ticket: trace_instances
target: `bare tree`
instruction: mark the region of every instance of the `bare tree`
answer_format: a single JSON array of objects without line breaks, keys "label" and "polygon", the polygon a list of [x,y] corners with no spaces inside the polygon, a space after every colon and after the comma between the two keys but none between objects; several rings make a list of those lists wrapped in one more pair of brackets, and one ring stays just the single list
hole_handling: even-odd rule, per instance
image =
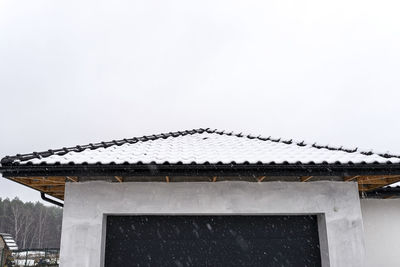
[{"label": "bare tree", "polygon": [[31,236],[32,231],[32,227],[34,220],[34,218],[31,211],[27,211],[24,213],[23,220],[23,226],[21,234],[22,234],[21,238],[22,244],[21,244],[24,248],[28,247],[27,245],[29,236]]},{"label": "bare tree", "polygon": [[14,238],[20,248],[55,248],[59,247],[61,234],[62,210],[61,208],[50,206],[46,206],[38,202],[34,203],[29,202],[25,203],[16,198],[11,201],[8,199],[0,199],[0,232],[10,233]]},{"label": "bare tree", "polygon": [[15,239],[19,240],[20,238],[20,233],[22,226],[22,215],[23,217],[21,206],[17,204],[18,205],[12,205],[11,208],[12,215],[14,228],[14,232],[13,234],[15,238]]},{"label": "bare tree", "polygon": [[45,226],[47,219],[48,211],[46,208],[42,207],[41,206],[39,213],[38,222],[38,226],[37,230],[38,234],[38,244],[39,248],[42,248],[45,234]]}]

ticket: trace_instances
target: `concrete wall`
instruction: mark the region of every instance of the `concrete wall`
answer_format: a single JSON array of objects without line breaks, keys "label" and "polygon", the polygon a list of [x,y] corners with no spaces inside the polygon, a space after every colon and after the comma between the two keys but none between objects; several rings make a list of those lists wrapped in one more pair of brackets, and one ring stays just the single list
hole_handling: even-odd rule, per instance
[{"label": "concrete wall", "polygon": [[248,182],[162,183],[147,182],[141,183],[123,183],[88,182],[84,183],[67,183],[66,188],[64,213],[61,243],[61,267],[84,266],[90,267],[103,265],[105,226],[105,218],[107,214],[290,214],[319,214],[319,227],[323,266],[339,267],[348,266],[364,266],[365,254],[362,219],[357,187],[356,183],[332,182],[312,182],[308,183],[286,182],[276,182],[252,183]]},{"label": "concrete wall", "polygon": [[362,199],[361,204],[362,214],[364,223],[367,265],[369,267],[383,266],[388,267],[400,267],[400,199]]}]

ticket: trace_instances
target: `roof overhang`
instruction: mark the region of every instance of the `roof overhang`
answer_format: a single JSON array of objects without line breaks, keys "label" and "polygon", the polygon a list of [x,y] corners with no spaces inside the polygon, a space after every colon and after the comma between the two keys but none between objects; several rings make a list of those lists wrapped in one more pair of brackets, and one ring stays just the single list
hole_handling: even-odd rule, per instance
[{"label": "roof overhang", "polygon": [[[339,177],[341,181],[358,182],[360,192],[370,192],[387,185],[400,181],[400,164],[160,164],[128,164],[124,165],[108,164],[91,165],[87,164],[74,164],[72,165],[22,165],[2,166],[0,170],[4,177],[61,200],[64,200],[65,183],[92,180],[111,180],[115,182],[128,182],[143,181],[142,177],[149,177],[148,181],[158,181],[155,177],[166,177],[165,182],[174,181],[173,177],[187,177],[186,181],[199,181],[194,177],[211,177],[210,181],[220,181],[227,177],[231,180],[243,180],[243,177],[255,177],[249,181],[267,182],[272,180],[264,177],[276,177],[273,179],[279,181],[281,177],[293,177],[292,181],[308,182],[322,179],[327,180]],[[381,197],[400,196],[399,191],[394,192],[387,192]],[[374,197],[378,195],[368,194]]]}]

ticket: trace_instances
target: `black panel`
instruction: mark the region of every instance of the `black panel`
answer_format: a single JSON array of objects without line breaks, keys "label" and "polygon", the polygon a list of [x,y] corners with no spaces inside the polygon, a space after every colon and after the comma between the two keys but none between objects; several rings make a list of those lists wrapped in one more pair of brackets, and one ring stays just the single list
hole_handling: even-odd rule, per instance
[{"label": "black panel", "polygon": [[316,216],[108,216],[107,221],[105,261],[105,267],[122,266],[317,266],[321,266],[317,221]]}]

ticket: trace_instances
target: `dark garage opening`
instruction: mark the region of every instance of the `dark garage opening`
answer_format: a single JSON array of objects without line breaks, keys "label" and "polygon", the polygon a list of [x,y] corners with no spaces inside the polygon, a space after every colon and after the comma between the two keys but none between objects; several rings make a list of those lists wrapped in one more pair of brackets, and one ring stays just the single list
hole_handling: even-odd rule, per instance
[{"label": "dark garage opening", "polygon": [[317,220],[317,216],[244,216],[240,215],[230,216],[107,216],[105,255],[105,267],[124,266],[321,266]]}]

